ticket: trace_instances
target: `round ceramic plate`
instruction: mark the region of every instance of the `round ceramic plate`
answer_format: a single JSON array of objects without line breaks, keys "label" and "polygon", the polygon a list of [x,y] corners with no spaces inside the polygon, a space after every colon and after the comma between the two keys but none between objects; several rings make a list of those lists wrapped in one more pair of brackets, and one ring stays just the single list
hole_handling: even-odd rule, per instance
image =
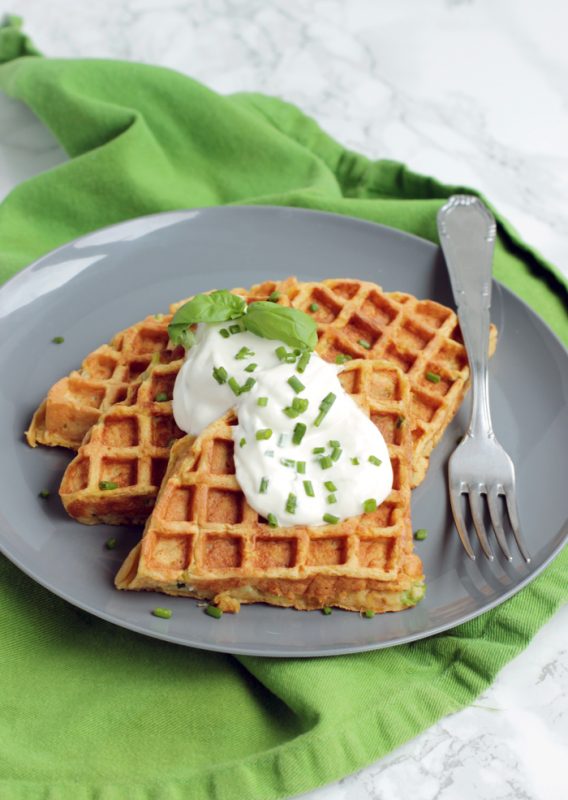
[{"label": "round ceramic plate", "polygon": [[[0,549],[33,579],[70,602],[106,620],[144,634],[195,647],[226,652],[270,656],[320,656],[380,648],[429,636],[476,616],[507,599],[534,578],[561,548],[568,534],[566,480],[568,472],[568,354],[544,323],[525,305],[499,284],[494,284],[492,316],[500,331],[499,346],[489,369],[495,432],[516,463],[519,505],[523,532],[533,559],[528,566],[515,551],[514,562],[467,559],[454,529],[447,502],[446,461],[467,421],[467,400],[434,453],[425,482],[412,494],[413,527],[429,529],[428,539],[415,545],[423,561],[428,587],[426,598],[415,608],[370,619],[336,610],[331,616],[255,605],[217,621],[204,614],[193,600],[114,590],[112,581],[117,569],[140,535],[140,530],[82,526],[66,516],[57,495],[60,478],[72,454],[62,449],[28,448],[22,435],[36,406],[55,381],[79,365],[84,356],[117,332],[151,313],[166,311],[170,302],[212,288],[243,286],[292,274],[303,280],[352,276],[377,282],[387,290],[399,290],[453,305],[446,272],[438,247],[417,238],[377,225],[338,216],[285,208],[233,207],[159,214],[123,223],[83,237],[40,259],[0,289]],[[150,612],[158,604],[173,609],[171,620],[156,619]],[[108,552],[103,544],[110,535],[118,536],[119,548]],[[48,501],[37,498],[44,487],[52,493]],[[51,344],[53,336],[64,336],[64,344]]]}]

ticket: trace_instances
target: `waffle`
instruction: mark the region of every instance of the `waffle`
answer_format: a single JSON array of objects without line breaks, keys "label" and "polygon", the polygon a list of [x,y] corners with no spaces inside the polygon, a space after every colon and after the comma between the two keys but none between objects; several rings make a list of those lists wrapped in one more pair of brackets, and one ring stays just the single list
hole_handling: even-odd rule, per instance
[{"label": "waffle", "polygon": [[[86,357],[80,369],[61,379],[49,390],[48,394],[34,414],[26,435],[28,443],[33,447],[39,444],[65,447],[77,450],[87,433],[105,411],[115,404],[131,398],[150,366],[156,363],[164,365],[175,363],[179,370],[184,353],[181,347],[170,349],[167,329],[173,313],[183,303],[177,303],[170,309],[171,313],[154,315],[118,333],[109,344],[103,345]],[[281,291],[280,304],[288,304],[287,290],[291,281],[279,283],[268,282],[254,286],[249,292],[243,289],[231,290],[250,299],[265,299],[274,291]]]},{"label": "waffle", "polygon": [[415,605],[424,593],[422,563],[412,551],[410,516],[410,481],[411,429],[395,422],[409,413],[409,382],[399,368],[385,362],[356,360],[349,364],[340,379],[363,409],[380,428],[388,444],[394,475],[392,494],[374,512],[323,527],[298,526],[272,529],[247,503],[234,474],[232,426],[238,421],[232,411],[208,427],[196,440],[188,435],[174,445],[167,471],[153,513],[147,522],[143,537],[125,561],[114,581],[118,589],[147,590],[214,600],[223,610],[237,611],[241,603],[263,602],[300,609],[313,609],[332,605],[351,610],[392,611]]}]

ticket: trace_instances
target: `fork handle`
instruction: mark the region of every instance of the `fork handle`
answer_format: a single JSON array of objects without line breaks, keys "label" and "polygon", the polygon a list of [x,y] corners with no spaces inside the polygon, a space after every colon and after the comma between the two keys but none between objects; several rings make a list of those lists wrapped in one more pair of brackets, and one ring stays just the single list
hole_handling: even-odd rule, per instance
[{"label": "fork handle", "polygon": [[496,234],[496,226],[494,217],[478,198],[466,195],[453,195],[438,213],[438,231],[449,274],[460,326],[469,360],[472,380],[472,411],[468,434],[473,437],[493,437],[488,394],[488,358],[491,294],[492,263]]}]

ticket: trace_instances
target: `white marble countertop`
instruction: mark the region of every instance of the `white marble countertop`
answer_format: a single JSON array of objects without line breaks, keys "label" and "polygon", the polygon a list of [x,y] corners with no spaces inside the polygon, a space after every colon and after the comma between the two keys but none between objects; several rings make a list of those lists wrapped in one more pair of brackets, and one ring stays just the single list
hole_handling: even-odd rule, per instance
[{"label": "white marble countertop", "polygon": [[[121,58],[164,65],[191,75],[221,92],[252,90],[278,95],[300,106],[341,142],[371,157],[396,159],[447,182],[480,188],[525,237],[568,276],[568,50],[565,43],[568,14],[564,0],[430,0],[186,0],[98,0],[90,3],[73,0],[14,0],[0,3],[0,11],[24,15],[26,30],[43,53],[56,56]],[[564,771],[568,750],[568,610],[567,606],[542,629],[525,652],[503,670],[492,687],[470,708],[448,717],[385,758],[351,777],[303,796],[304,800],[473,800],[558,800],[566,795]],[[0,198],[23,179],[65,160],[64,154],[41,124],[22,105],[0,96]]]}]

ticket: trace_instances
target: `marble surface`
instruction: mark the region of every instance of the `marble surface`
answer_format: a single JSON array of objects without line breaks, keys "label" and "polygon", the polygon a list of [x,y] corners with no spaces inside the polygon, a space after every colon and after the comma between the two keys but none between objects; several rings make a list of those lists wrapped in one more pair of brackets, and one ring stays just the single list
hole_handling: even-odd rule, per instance
[{"label": "marble surface", "polygon": [[[564,0],[429,0],[192,0],[48,0],[0,1],[0,14],[9,11],[25,17],[27,31],[44,54],[67,57],[111,57],[160,64],[185,72],[221,92],[252,90],[278,95],[301,106],[337,139],[371,157],[397,159],[449,183],[472,185],[482,190],[523,235],[568,276],[568,51],[565,44],[568,10]],[[469,708],[447,718],[380,761],[339,782],[302,796],[304,800],[471,800],[559,800],[566,795],[563,771],[568,752],[568,610],[566,606],[543,628],[525,652],[503,670],[492,687]],[[19,104],[0,96],[0,199],[18,182],[66,160],[64,153],[33,115]]]}]

